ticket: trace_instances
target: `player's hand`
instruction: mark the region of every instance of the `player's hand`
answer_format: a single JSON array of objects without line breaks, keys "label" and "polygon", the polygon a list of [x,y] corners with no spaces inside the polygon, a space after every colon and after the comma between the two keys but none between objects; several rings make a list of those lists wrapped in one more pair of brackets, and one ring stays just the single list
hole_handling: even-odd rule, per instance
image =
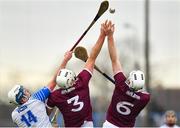
[{"label": "player's hand", "polygon": [[105,27],[106,27],[105,23],[106,25],[108,21],[107,19],[104,24],[103,22],[101,25],[101,30],[100,28],[101,34],[101,35],[106,36]]},{"label": "player's hand", "polygon": [[57,123],[52,123],[53,128],[58,128],[59,127]]},{"label": "player's hand", "polygon": [[73,51],[67,51],[64,56],[64,59],[68,61],[72,58],[72,55]]},{"label": "player's hand", "polygon": [[106,21],[108,22],[105,22],[104,26],[104,30],[105,34],[109,37],[109,36],[113,36],[114,32],[115,29],[114,24],[113,25],[111,21]]}]

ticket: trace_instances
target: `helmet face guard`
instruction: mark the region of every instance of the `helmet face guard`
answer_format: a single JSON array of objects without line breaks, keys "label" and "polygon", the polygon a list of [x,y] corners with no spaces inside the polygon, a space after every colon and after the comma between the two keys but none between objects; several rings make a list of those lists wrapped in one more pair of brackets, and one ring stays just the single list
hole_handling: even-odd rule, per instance
[{"label": "helmet face guard", "polygon": [[143,72],[139,70],[135,71],[130,72],[130,74],[126,82],[133,91],[137,91],[143,89],[145,82],[145,77]]},{"label": "helmet face guard", "polygon": [[69,88],[69,87],[73,86],[74,81],[76,80],[76,76],[74,72],[70,70],[66,69],[61,69],[58,74],[56,78],[56,82],[59,87],[65,89]]},{"label": "helmet face guard", "polygon": [[21,104],[21,99],[23,98],[24,94],[24,90],[23,86],[20,86],[19,92],[20,93],[16,94],[16,102],[19,104]]}]

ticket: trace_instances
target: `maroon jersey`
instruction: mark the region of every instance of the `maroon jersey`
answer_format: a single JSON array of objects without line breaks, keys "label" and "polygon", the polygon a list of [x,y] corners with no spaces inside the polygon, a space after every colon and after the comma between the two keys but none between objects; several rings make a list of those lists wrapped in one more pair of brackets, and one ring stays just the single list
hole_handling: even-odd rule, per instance
[{"label": "maroon jersey", "polygon": [[48,99],[47,104],[48,106],[52,108],[56,106],[57,106],[62,114],[64,119],[65,127],[80,127],[84,122],[85,121],[92,121],[92,109],[90,101],[89,88],[88,86],[91,75],[87,70],[82,70],[84,71],[80,72],[74,85],[70,88],[65,90],[63,89],[59,89],[52,92]]},{"label": "maroon jersey", "polygon": [[128,85],[125,83],[126,79],[126,78],[122,72],[118,72],[114,77],[116,86],[114,91],[113,94],[110,106],[109,107],[106,119],[109,122],[119,127],[134,127],[135,122],[136,118],[140,112],[146,105],[149,101],[150,100],[150,96],[148,93],[136,92],[131,91]]}]

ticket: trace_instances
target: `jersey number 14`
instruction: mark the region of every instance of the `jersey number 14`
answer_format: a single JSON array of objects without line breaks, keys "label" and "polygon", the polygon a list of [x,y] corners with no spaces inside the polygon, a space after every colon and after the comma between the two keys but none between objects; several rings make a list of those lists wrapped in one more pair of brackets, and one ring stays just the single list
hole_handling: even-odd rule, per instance
[{"label": "jersey number 14", "polygon": [[35,116],[34,115],[30,110],[28,111],[27,112],[27,113],[21,116],[21,121],[26,123],[27,126],[30,127],[32,122],[36,123],[37,121],[37,117]]}]

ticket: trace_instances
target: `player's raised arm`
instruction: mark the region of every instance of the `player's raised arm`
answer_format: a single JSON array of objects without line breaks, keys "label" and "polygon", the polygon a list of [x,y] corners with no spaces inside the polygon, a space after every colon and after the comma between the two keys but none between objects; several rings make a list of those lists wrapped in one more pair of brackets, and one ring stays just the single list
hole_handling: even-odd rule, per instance
[{"label": "player's raised arm", "polygon": [[[53,78],[48,85],[48,87],[51,91],[55,88],[56,84],[56,78],[60,70],[65,68],[68,62],[72,57],[72,53],[74,52],[71,51],[67,51],[64,56],[64,58],[62,62],[61,63],[61,64],[57,70],[54,76],[53,77]],[[46,107],[47,114],[50,115],[53,109],[49,109],[51,108]]]},{"label": "player's raised arm", "polygon": [[101,49],[105,39],[106,34],[105,36],[104,28],[105,24],[109,23],[108,22],[106,19],[105,23],[101,24],[100,33],[100,34],[97,41],[91,50],[90,56],[89,57],[86,62],[85,67],[87,69],[91,72],[93,72],[94,64],[95,66],[95,61]]},{"label": "player's raised arm", "polygon": [[56,84],[56,80],[57,74],[58,74],[60,70],[65,68],[69,60],[71,59],[72,55],[72,51],[67,51],[64,56],[64,58],[61,64],[57,70],[55,74],[52,79],[48,85],[48,87],[51,91],[55,88]]},{"label": "player's raised arm", "polygon": [[112,24],[111,20],[105,27],[105,32],[107,36],[108,42],[108,48],[112,64],[113,72],[115,74],[120,71],[122,71],[122,67],[120,62],[119,59],[116,48],[114,38],[113,36],[115,28],[114,24]]}]

